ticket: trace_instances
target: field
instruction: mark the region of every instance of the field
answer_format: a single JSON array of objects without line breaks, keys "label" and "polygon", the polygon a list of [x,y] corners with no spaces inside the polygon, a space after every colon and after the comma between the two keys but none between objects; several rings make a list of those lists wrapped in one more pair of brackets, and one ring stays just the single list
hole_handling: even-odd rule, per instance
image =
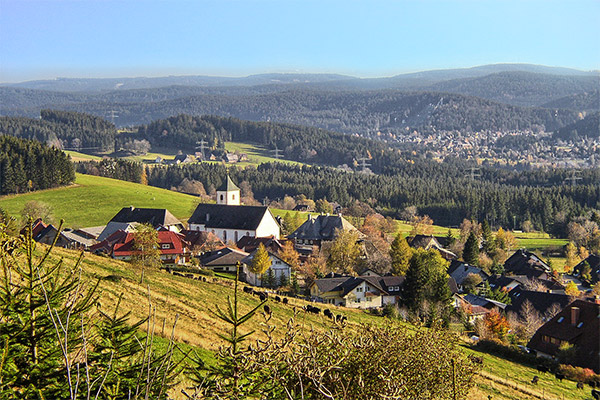
[{"label": "field", "polygon": [[75,184],[71,186],[34,192],[18,195],[12,195],[0,197],[0,207],[6,210],[10,215],[19,216],[24,204],[28,201],[34,200],[46,203],[50,205],[57,220],[61,218],[65,220],[65,225],[72,228],[104,225],[123,207],[133,206],[137,207],[166,208],[178,218],[184,220],[190,217],[197,202],[196,197],[158,188],[136,184],[129,182],[81,174],[77,174]]}]

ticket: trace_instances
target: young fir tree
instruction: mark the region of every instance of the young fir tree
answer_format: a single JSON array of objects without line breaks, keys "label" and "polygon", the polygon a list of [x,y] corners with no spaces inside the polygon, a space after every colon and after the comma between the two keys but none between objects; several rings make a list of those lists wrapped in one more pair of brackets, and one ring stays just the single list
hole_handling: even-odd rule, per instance
[{"label": "young fir tree", "polygon": [[267,250],[264,245],[260,243],[252,259],[250,267],[250,271],[258,275],[262,275],[270,269],[271,264],[271,260]]},{"label": "young fir tree", "polygon": [[405,275],[408,269],[410,260],[412,255],[412,250],[402,233],[399,233],[391,244],[390,253],[392,270],[395,275]]},{"label": "young fir tree", "polygon": [[477,238],[475,234],[471,231],[465,243],[463,254],[463,260],[467,263],[471,265],[477,265],[479,257],[479,243]]}]

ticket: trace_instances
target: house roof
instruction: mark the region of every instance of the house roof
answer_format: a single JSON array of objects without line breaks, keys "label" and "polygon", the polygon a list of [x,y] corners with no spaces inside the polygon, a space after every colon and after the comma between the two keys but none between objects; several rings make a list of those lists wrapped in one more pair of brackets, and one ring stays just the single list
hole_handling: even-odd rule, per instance
[{"label": "house roof", "polygon": [[225,243],[217,236],[211,232],[203,231],[188,230],[184,230],[180,233],[185,236],[184,237],[187,242],[189,242],[191,247],[197,247],[202,248],[206,246],[217,247],[225,247]]},{"label": "house roof", "polygon": [[[36,239],[35,238],[39,233],[45,229],[48,225],[44,223],[43,222],[41,218],[39,218],[32,222],[32,238]],[[27,230],[27,226],[23,228],[22,228],[20,232],[21,235],[26,235]]]},{"label": "house roof", "polygon": [[504,264],[505,273],[512,275],[523,275],[529,277],[533,277],[537,278],[544,274],[548,274],[551,272],[551,268],[536,255],[523,249],[521,249],[516,251],[513,255],[506,260]]},{"label": "house roof", "polygon": [[235,265],[239,262],[242,263],[244,258],[246,258],[249,254],[245,252],[227,247],[221,249],[205,253],[199,259],[201,265],[206,266],[222,266],[229,265],[227,266]]},{"label": "house roof", "polygon": [[227,176],[226,181],[216,190],[219,191],[238,191],[240,190],[233,182],[229,176]]},{"label": "house roof", "polygon": [[453,260],[450,265],[448,269],[448,274],[455,280],[458,285],[462,285],[465,280],[469,274],[475,274],[480,276],[484,281],[488,279],[489,275],[480,268],[455,260]]},{"label": "house roof", "polygon": [[577,349],[573,365],[593,369],[596,373],[600,373],[600,341],[599,337],[600,327],[600,303],[582,300],[576,300],[538,329],[530,341],[527,347],[555,356],[559,349],[559,345],[543,339],[547,337],[554,338],[574,344]]},{"label": "house roof", "polygon": [[361,233],[350,223],[340,215],[320,215],[316,217],[312,217],[309,213],[307,220],[291,234],[287,237],[290,239],[315,240],[329,241],[334,240],[336,229],[341,229],[345,231],[355,231],[359,233],[359,237],[364,237],[365,235]]},{"label": "house roof", "polygon": [[97,241],[94,239],[92,239],[81,234],[76,231],[70,230],[62,230],[61,235],[71,242],[75,242],[80,244],[88,248],[95,244]]},{"label": "house roof", "polygon": [[511,304],[506,309],[506,311],[511,311],[520,314],[525,301],[529,301],[538,312],[543,316],[554,304],[558,304],[562,308],[566,307],[569,304],[570,300],[569,296],[562,294],[526,290],[520,287],[518,287],[508,292],[511,299]]},{"label": "house roof", "polygon": [[138,222],[118,222],[110,221],[104,228],[96,240],[103,241],[115,232],[122,230],[128,232],[133,232],[139,224]]},{"label": "house roof", "polygon": [[345,296],[363,282],[366,282],[372,286],[384,295],[396,294],[394,292],[390,293],[389,287],[402,286],[405,277],[401,276],[387,276],[383,277],[379,276],[365,276],[353,277],[345,276],[339,277],[327,278],[323,278],[315,280],[315,284],[321,293],[328,292],[341,292],[341,297]]},{"label": "house roof", "polygon": [[130,223],[135,222],[145,224],[149,224],[156,228],[162,225],[162,226],[181,225],[181,221],[176,218],[166,209],[142,208],[137,208],[133,207],[123,207],[109,222]]},{"label": "house roof", "polygon": [[260,237],[242,236],[236,244],[237,247],[247,252],[252,252],[259,247],[262,242],[266,249],[272,252],[276,252],[280,251],[283,247],[281,241],[277,239],[272,235],[267,237]]},{"label": "house roof", "polygon": [[510,277],[502,275],[493,275],[488,278],[489,285],[492,289],[505,288],[513,284],[517,286],[521,284],[520,280],[516,277]]},{"label": "house roof", "polygon": [[[159,248],[161,255],[172,254],[182,254],[186,252],[189,243],[185,242],[183,235],[170,231],[157,231]],[[131,232],[126,234],[126,235],[122,242],[115,243],[113,247],[113,256],[129,256],[135,253],[134,247],[135,239],[135,232]],[[170,246],[167,250],[161,247],[165,244],[169,244]]]},{"label": "house roof", "polygon": [[583,265],[586,261],[590,265],[591,271],[591,283],[592,285],[599,281],[600,281],[600,256],[592,254],[582,261],[574,267],[574,271],[581,273],[581,269],[583,268]]},{"label": "house roof", "polygon": [[490,299],[472,294],[467,294],[462,298],[470,304],[476,306],[480,306],[489,309],[496,307],[504,310],[507,305],[501,302]]},{"label": "house roof", "polygon": [[127,236],[128,232],[124,230],[117,230],[110,235],[105,239],[95,244],[90,247],[90,251],[95,252],[103,252],[108,253],[112,252],[112,249],[115,243],[123,243]]},{"label": "house roof", "polygon": [[203,225],[207,228],[247,230],[256,230],[266,214],[272,215],[267,206],[224,205],[212,204],[199,204],[188,221],[189,224],[194,224]]}]

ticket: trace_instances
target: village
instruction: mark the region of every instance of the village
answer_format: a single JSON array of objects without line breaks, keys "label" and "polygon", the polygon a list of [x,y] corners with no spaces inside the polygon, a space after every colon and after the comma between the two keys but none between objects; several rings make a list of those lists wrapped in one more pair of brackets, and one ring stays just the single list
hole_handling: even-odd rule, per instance
[{"label": "village", "polygon": [[[339,213],[311,215],[293,232],[285,237],[281,234],[281,218],[275,217],[268,206],[248,206],[241,203],[240,190],[228,176],[225,184],[216,190],[216,203],[200,203],[185,224],[164,209],[124,207],[104,226],[75,229],[63,229],[60,233],[56,227],[37,219],[32,226],[32,238],[38,242],[88,251],[121,260],[130,261],[140,255],[141,227],[150,227],[157,232],[160,267],[166,272],[199,279],[202,273],[236,276],[248,285],[248,292],[274,293],[303,298],[312,302],[385,314],[393,310],[402,310],[403,291],[407,276],[391,272],[383,273],[368,267],[345,273],[330,272],[309,278],[299,266],[307,263],[314,253],[324,246],[328,246],[346,231],[352,233],[361,251],[360,257],[368,258],[373,250],[363,234]],[[410,248],[436,252],[447,264],[445,290],[449,291],[454,312],[461,317],[464,324],[472,328],[474,340],[486,333],[481,331],[482,321],[502,314],[526,332],[527,345],[522,347],[524,352],[555,359],[563,353],[565,345],[577,348],[569,361],[573,365],[598,371],[600,364],[600,351],[598,342],[600,299],[591,288],[600,281],[600,256],[591,254],[569,273],[561,275],[537,255],[525,249],[517,249],[506,259],[500,273],[490,273],[479,267],[460,260],[448,247],[447,238],[421,234],[406,238]],[[321,312],[318,307],[312,306],[310,312]]]}]

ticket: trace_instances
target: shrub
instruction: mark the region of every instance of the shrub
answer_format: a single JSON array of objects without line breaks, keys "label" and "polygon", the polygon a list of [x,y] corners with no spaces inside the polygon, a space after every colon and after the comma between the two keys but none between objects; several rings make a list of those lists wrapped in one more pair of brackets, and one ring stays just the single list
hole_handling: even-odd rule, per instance
[{"label": "shrub", "polygon": [[595,374],[594,371],[588,368],[575,367],[570,365],[560,364],[558,367],[558,371],[566,376],[566,378],[574,381],[587,383],[600,381],[600,374]]}]

